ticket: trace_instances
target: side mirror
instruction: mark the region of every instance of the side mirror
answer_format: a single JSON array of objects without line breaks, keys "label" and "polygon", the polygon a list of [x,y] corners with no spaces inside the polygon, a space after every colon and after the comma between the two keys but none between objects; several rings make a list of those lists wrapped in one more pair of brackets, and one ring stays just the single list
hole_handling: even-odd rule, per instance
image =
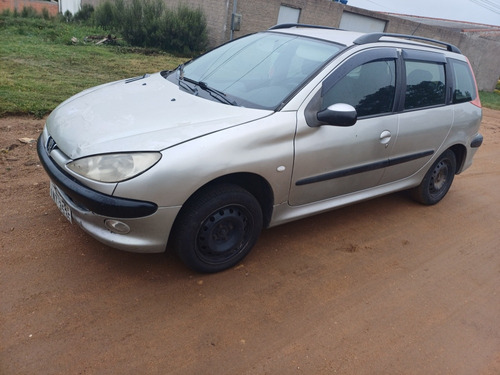
[{"label": "side mirror", "polygon": [[354,125],[357,121],[357,113],[354,107],[348,104],[342,103],[338,103],[332,105],[325,109],[317,113],[317,120],[323,124],[337,126],[345,126],[345,127]]}]

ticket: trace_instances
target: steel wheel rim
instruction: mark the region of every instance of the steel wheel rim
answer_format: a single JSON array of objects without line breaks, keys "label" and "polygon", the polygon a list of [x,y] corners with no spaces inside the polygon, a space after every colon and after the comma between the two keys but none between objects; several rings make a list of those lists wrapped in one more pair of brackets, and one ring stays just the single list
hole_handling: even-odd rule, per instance
[{"label": "steel wheel rim", "polygon": [[253,226],[253,221],[250,213],[245,207],[238,205],[228,205],[213,212],[204,220],[198,232],[196,240],[197,244],[196,248],[197,254],[204,262],[215,264],[227,262],[242,252],[249,242]]},{"label": "steel wheel rim", "polygon": [[434,195],[439,195],[445,190],[449,180],[449,170],[450,172],[449,163],[447,160],[441,160],[436,166],[433,172],[430,180],[429,189],[430,193]]}]

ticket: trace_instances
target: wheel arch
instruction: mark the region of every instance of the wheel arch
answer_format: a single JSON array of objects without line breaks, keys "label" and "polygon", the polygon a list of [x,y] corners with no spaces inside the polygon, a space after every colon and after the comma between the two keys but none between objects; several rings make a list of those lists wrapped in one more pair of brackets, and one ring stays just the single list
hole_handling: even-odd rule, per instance
[{"label": "wheel arch", "polygon": [[456,170],[456,174],[460,174],[462,172],[465,161],[466,160],[467,150],[465,146],[461,144],[458,144],[454,145],[449,148],[455,155],[456,161],[456,165],[457,169]]},{"label": "wheel arch", "polygon": [[274,200],[274,193],[268,181],[261,176],[253,173],[235,173],[217,178],[204,186],[222,183],[237,185],[251,193],[258,201],[261,207],[263,215],[263,223],[264,227],[268,227],[271,219]]},{"label": "wheel arch", "polygon": [[271,219],[274,200],[274,193],[268,181],[258,174],[246,172],[242,172],[238,173],[233,173],[219,177],[203,185],[194,192],[186,201],[187,202],[190,200],[201,191],[218,184],[231,184],[236,185],[246,190],[254,196],[261,206],[263,217],[263,226],[268,227]]}]

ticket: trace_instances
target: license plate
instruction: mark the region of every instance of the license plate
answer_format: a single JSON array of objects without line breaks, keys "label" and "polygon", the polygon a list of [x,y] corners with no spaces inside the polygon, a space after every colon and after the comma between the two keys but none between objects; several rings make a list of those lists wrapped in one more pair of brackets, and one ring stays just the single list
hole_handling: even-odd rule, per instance
[{"label": "license plate", "polygon": [[72,215],[71,210],[70,208],[53,183],[51,181],[50,186],[50,195],[53,200],[54,201],[61,212],[67,219],[71,224],[72,222]]}]

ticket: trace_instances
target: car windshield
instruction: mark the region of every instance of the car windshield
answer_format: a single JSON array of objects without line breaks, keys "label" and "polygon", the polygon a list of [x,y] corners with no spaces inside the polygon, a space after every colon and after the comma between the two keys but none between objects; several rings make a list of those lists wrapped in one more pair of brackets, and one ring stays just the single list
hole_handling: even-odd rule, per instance
[{"label": "car windshield", "polygon": [[329,42],[299,36],[268,32],[255,34],[235,40],[211,51],[190,62],[179,68],[176,75],[172,74],[168,78],[173,81],[175,77],[181,87],[196,95],[221,100],[223,95],[225,103],[260,109],[277,109],[296,90],[300,87],[319,69],[343,48],[343,46]]}]

